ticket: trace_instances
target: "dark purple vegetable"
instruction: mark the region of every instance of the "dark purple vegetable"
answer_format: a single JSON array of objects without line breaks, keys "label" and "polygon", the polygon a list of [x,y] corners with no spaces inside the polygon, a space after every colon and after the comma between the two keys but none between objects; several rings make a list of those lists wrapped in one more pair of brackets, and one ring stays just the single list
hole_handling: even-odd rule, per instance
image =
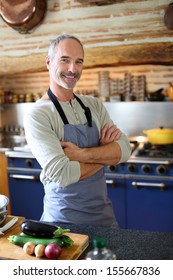
[{"label": "dark purple vegetable", "polygon": [[26,234],[35,237],[43,237],[45,238],[58,237],[62,236],[65,232],[69,232],[71,230],[69,229],[62,229],[61,227],[50,225],[47,223],[46,223],[39,221],[26,219],[21,225],[21,231]]}]

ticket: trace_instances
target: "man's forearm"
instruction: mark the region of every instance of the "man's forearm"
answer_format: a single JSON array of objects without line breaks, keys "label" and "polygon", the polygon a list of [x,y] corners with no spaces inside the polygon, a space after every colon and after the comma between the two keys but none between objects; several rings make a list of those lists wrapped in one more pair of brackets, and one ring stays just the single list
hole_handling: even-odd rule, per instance
[{"label": "man's forearm", "polygon": [[67,155],[70,160],[78,161],[81,163],[91,163],[104,165],[108,165],[117,164],[119,161],[121,157],[121,149],[119,145],[115,142],[103,145],[98,147],[84,148],[80,148],[70,142],[63,142],[64,153]]},{"label": "man's forearm", "polygon": [[105,166],[100,164],[86,163],[80,163],[80,167],[81,173],[80,180],[82,180],[88,178],[88,177],[93,175],[98,171],[102,169]]},{"label": "man's forearm", "polygon": [[117,164],[119,161],[121,157],[121,149],[119,145],[115,142],[114,142],[102,146],[90,148],[84,148],[80,150],[79,156],[78,160],[81,162],[90,163],[94,163],[106,165]]}]

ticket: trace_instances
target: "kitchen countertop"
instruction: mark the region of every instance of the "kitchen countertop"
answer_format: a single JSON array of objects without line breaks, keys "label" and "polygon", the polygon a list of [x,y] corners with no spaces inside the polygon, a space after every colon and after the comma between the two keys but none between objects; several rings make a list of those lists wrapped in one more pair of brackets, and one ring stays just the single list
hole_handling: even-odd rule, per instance
[{"label": "kitchen countertop", "polygon": [[[103,227],[98,227],[87,225],[81,225],[62,223],[57,222],[55,223],[49,223],[49,224],[61,226],[61,227],[70,229],[73,236],[78,236],[74,234],[79,234],[79,236],[89,236],[89,245],[87,248],[79,258],[80,259],[84,259],[87,252],[92,249],[92,241],[94,237],[99,236],[104,237],[106,241],[107,245],[116,255],[118,260],[173,260],[173,233],[163,232],[154,232],[134,230],[121,229],[117,227],[113,228]],[[0,251],[2,251],[9,246],[8,242],[6,240],[7,237],[12,234],[19,234],[20,230],[20,226],[21,222],[23,222],[25,218],[19,216],[19,221],[12,227],[14,228],[9,229],[1,239],[1,246]],[[1,253],[1,258],[8,258],[10,254],[10,248],[11,250],[11,255],[13,255],[13,245],[10,247],[7,256]],[[20,251],[21,259],[26,257],[25,255],[24,257]],[[8,216],[7,221],[12,218],[12,216]]]},{"label": "kitchen countertop", "polygon": [[[70,228],[72,232],[88,235],[92,243],[93,238],[97,236],[101,236],[105,238],[108,246],[111,249],[116,253],[117,259],[122,260],[173,260],[173,233],[155,232],[122,229],[116,228],[111,228],[99,227],[84,225],[77,225],[62,223],[56,223],[56,224],[65,228]],[[85,252],[85,253],[92,248],[91,243]],[[84,253],[81,258],[84,258]],[[55,224],[54,222],[50,224]]]}]

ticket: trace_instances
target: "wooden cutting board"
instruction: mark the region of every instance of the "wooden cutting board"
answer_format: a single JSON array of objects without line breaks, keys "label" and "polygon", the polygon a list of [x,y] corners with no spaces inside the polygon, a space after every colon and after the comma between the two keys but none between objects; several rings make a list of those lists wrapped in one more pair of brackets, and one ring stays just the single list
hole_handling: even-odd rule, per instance
[{"label": "wooden cutting board", "polygon": [[[0,236],[0,259],[4,259],[23,260],[38,260],[41,258],[36,258],[33,254],[32,256],[28,255],[23,251],[22,247],[20,247],[9,242],[7,238],[11,235],[16,235],[21,233],[20,226],[20,224],[26,219],[20,216],[16,224],[10,229],[6,231],[4,235]],[[68,233],[65,235],[67,235],[74,240],[74,244],[70,247],[64,248],[62,248],[62,252],[58,260],[77,260],[84,250],[88,247],[89,243],[89,239],[88,235],[85,235],[73,233]],[[13,216],[8,216],[6,222],[13,218]],[[40,259],[44,259],[48,260],[47,258],[42,258]]]}]

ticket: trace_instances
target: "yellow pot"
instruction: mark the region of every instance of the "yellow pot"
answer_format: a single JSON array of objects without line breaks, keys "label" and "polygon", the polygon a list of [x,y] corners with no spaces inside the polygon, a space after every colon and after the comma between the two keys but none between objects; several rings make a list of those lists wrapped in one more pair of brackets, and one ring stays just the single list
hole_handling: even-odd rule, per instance
[{"label": "yellow pot", "polygon": [[149,142],[153,144],[163,145],[164,144],[173,144],[173,129],[167,128],[154,128],[156,129],[144,130],[143,133],[147,135],[148,139]]}]

